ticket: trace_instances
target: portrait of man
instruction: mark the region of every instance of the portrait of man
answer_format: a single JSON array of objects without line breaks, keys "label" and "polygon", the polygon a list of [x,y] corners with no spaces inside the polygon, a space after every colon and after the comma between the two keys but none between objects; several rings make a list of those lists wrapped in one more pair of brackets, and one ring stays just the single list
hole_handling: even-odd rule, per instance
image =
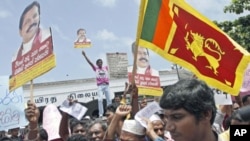
[{"label": "portrait of man", "polygon": [[[135,43],[136,42],[132,43],[132,49],[133,57],[136,52],[136,48],[137,50],[137,56],[138,57],[134,58],[136,62],[136,71],[134,75],[134,79],[135,83],[138,87],[138,94],[142,95],[161,96],[162,92],[163,92],[160,83],[159,72],[151,67],[149,59],[149,51],[147,48],[139,46],[137,48]],[[133,74],[132,75],[133,70],[133,66],[129,66],[127,70],[128,70],[128,76],[129,82],[132,82],[133,78],[132,80]]]},{"label": "portrait of man", "polygon": [[20,18],[19,23],[19,33],[22,38],[22,43],[15,55],[13,56],[12,61],[16,61],[15,60],[20,58],[29,52],[34,48],[41,46],[41,42],[42,43],[51,36],[51,32],[50,29],[41,29],[40,26],[40,4],[36,1],[33,2],[25,8]]},{"label": "portrait of man", "polygon": [[[149,53],[148,49],[140,46],[138,46],[136,62],[137,64],[137,74],[141,74],[153,76],[159,76],[159,72],[151,67],[150,65],[149,58]],[[132,45],[132,51],[134,57],[135,49],[136,49],[135,42]],[[132,72],[133,68],[133,66],[129,66],[131,67],[128,67],[128,72]]]},{"label": "portrait of man", "polygon": [[80,48],[89,47],[91,46],[91,40],[90,39],[86,37],[86,30],[82,28],[81,28],[77,30],[77,38],[74,43],[74,47],[76,48]]},{"label": "portrait of man", "polygon": [[53,53],[53,49],[51,29],[49,28],[45,29],[40,27],[40,17],[41,13],[40,4],[36,1],[34,1],[26,7],[23,11],[20,17],[19,24],[19,34],[22,40],[21,45],[12,57],[12,73],[10,76],[10,85],[11,89],[14,89],[39,76],[51,69],[55,66],[55,56]]}]

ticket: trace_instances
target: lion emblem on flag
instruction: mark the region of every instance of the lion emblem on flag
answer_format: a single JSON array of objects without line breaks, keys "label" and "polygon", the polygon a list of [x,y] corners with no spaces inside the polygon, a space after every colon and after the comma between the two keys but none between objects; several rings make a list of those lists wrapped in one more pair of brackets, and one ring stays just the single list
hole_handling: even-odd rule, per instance
[{"label": "lion emblem on flag", "polygon": [[[214,39],[210,38],[205,39],[203,36],[198,33],[195,33],[191,31],[187,32],[185,37],[184,37],[186,44],[186,48],[192,52],[193,56],[192,58],[196,61],[197,61],[197,57],[202,56],[206,58],[209,64],[210,65],[208,65],[204,67],[211,69],[215,75],[218,75],[218,71],[217,70],[220,65],[220,63],[219,63],[222,57],[222,55],[226,54],[222,51],[220,46]],[[215,53],[218,54],[216,57],[204,51],[204,48],[206,48],[210,51]],[[189,40],[191,37],[192,41],[190,42]]]}]

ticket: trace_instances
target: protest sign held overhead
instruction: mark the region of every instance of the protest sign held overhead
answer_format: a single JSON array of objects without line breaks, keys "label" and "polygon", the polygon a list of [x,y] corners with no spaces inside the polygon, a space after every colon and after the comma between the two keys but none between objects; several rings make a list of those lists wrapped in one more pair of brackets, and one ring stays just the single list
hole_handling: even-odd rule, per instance
[{"label": "protest sign held overhead", "polygon": [[[140,46],[136,46],[136,44],[134,42],[132,45],[132,51],[134,58],[134,66],[129,66],[128,69],[128,76],[129,82],[134,83],[137,85],[138,89],[138,94],[141,95],[161,96],[163,92],[162,88],[161,87],[160,80],[159,71],[153,68],[150,64],[150,60],[149,51],[147,48]],[[135,66],[135,71],[133,74],[134,68]]]},{"label": "protest sign held overhead", "polygon": [[[247,51],[234,41],[211,21],[198,12],[182,0],[142,0],[138,25],[137,39],[138,45],[140,45],[151,49],[166,59],[186,68],[190,70],[200,79],[204,80],[212,87],[214,87],[233,95],[238,95],[242,85],[244,72],[250,60],[250,55]],[[231,59],[233,55],[234,59]]]},{"label": "protest sign held overhead", "polygon": [[77,38],[74,43],[74,47],[77,48],[82,48],[91,47],[91,41],[88,37],[87,39],[86,32],[86,30],[82,28],[79,28],[77,31]]},{"label": "protest sign held overhead", "polygon": [[106,53],[108,66],[109,66],[110,78],[126,78],[127,76],[127,70],[128,62],[127,53],[121,53],[117,52],[115,53]]},{"label": "protest sign held overhead", "polygon": [[40,5],[36,0],[26,7],[21,15],[19,23],[19,32],[22,39],[22,42],[16,53],[12,56],[12,73],[10,77],[10,89],[11,91],[15,89],[45,73],[54,68],[56,64],[55,60],[55,56],[53,52],[53,46],[51,28],[40,28]]},{"label": "protest sign held overhead", "polygon": [[0,119],[0,131],[6,130],[23,126],[26,126],[28,123],[26,119],[25,120],[24,108],[25,110],[24,102],[23,89],[21,88],[19,88],[11,92],[9,92],[9,85],[8,80],[9,80],[8,76],[0,76]]}]

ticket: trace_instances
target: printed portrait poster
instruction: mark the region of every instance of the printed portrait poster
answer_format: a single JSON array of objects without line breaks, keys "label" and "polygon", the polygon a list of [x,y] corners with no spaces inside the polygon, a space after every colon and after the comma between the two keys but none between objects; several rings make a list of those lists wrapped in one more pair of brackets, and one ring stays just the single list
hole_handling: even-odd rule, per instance
[{"label": "printed portrait poster", "polygon": [[[161,96],[163,93],[163,89],[161,87],[159,73],[158,71],[152,68],[149,68],[151,69],[147,71],[149,72],[142,73],[141,71],[137,70],[137,72],[134,77],[136,86],[138,87],[138,94],[141,95],[157,96]],[[129,66],[128,69],[128,76],[129,82],[132,82],[132,76],[133,66]]]},{"label": "printed portrait poster", "polygon": [[74,48],[84,48],[91,47],[91,41],[86,35],[86,30],[83,28],[79,28],[76,33],[77,35],[77,37],[75,41],[74,42]]},{"label": "printed portrait poster", "polygon": [[26,120],[24,111],[25,107],[22,87],[19,88],[11,92],[9,90],[9,77],[7,76],[0,76],[0,131],[2,131],[18,127],[25,126],[28,124],[28,121]]},{"label": "printed portrait poster", "polygon": [[[162,90],[160,82],[159,71],[155,69],[151,66],[150,61],[149,51],[147,48],[140,46],[136,46],[135,42],[133,42],[132,46],[132,50],[131,48],[134,58],[134,59],[136,62],[136,72],[134,75],[134,77],[135,83],[138,88],[138,94],[141,95],[160,96],[163,94],[163,90]],[[133,66],[129,66],[127,69],[129,82],[132,82],[132,78]],[[137,53],[136,59],[134,53]]]},{"label": "printed portrait poster", "polygon": [[[40,9],[40,5],[37,1],[33,1],[30,5],[26,7],[22,14],[20,18],[20,25],[19,30],[22,41],[16,52],[12,58],[12,74],[10,75],[10,79],[9,83],[10,87],[10,91],[11,91],[21,86],[31,80],[47,72],[56,66],[55,56],[53,52],[53,44],[52,37],[51,28],[44,29],[40,27],[40,16],[38,10],[38,6]],[[29,14],[27,15],[28,10],[32,12],[38,17],[33,17]],[[32,17],[37,20],[30,20],[33,22],[28,22]],[[34,9],[28,9],[32,7]]]}]

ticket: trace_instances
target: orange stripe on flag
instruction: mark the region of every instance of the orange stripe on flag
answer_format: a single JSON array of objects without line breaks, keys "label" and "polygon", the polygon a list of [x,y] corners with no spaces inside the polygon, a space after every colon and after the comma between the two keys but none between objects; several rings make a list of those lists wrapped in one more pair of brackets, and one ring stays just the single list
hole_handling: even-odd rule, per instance
[{"label": "orange stripe on flag", "polygon": [[154,36],[153,41],[154,44],[159,47],[163,50],[164,50],[166,42],[166,40],[169,34],[171,27],[171,26],[173,22],[172,18],[169,13],[170,11],[169,4],[169,0],[162,0],[162,2],[158,18],[158,21],[156,27]]}]

